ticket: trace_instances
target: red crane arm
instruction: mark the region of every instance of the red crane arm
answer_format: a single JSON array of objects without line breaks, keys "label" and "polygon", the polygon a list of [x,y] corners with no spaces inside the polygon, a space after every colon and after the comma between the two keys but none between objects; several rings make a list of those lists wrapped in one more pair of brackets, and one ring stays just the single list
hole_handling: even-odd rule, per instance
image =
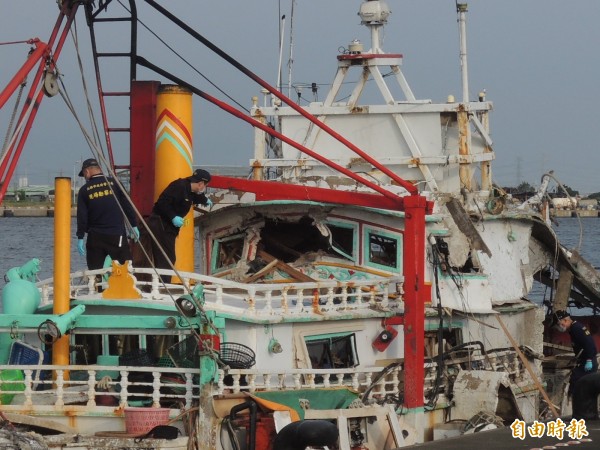
[{"label": "red crane arm", "polygon": [[26,41],[29,43],[35,45],[35,50],[31,52],[26,61],[0,94],[0,108],[2,108],[6,102],[12,95],[23,80],[38,62],[48,56],[48,45],[36,38]]},{"label": "red crane arm", "polygon": [[[15,129],[20,131],[20,135],[16,135],[11,145],[6,149],[6,153],[0,163],[0,205],[3,200],[35,118],[44,94],[39,88],[44,73],[48,67],[52,69],[55,62],[60,54],[79,5],[79,2],[64,2],[49,40],[47,44],[40,45],[34,52],[35,58],[30,57],[9,83],[0,96],[0,108],[5,103],[28,72],[38,63],[38,68],[23,108],[18,119]],[[66,21],[61,31],[62,24],[66,17]]]},{"label": "red crane arm", "polygon": [[[249,180],[231,177],[214,175],[211,179],[210,186],[222,189],[228,189],[256,193],[256,201],[283,200],[301,200],[361,206],[400,211],[404,211],[404,198],[399,196],[395,199],[377,194],[349,191],[344,191],[301,185],[296,185],[272,181]],[[433,202],[426,202],[426,210],[429,215],[433,206]]]}]

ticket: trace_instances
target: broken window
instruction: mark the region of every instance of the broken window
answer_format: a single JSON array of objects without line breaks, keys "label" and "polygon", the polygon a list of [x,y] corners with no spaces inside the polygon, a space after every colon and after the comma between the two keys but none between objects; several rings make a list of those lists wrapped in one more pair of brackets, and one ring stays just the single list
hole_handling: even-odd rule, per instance
[{"label": "broken window", "polygon": [[[462,330],[459,328],[444,328],[441,333],[443,353],[445,353],[450,351],[456,347],[462,344]],[[438,356],[439,346],[438,342],[440,335],[439,330],[434,330],[430,331],[425,331],[424,347],[426,358],[434,358]]]},{"label": "broken window", "polygon": [[340,335],[323,335],[306,337],[305,340],[312,367],[314,369],[348,368],[355,367],[359,364],[356,348],[355,333]]},{"label": "broken window", "polygon": [[399,243],[398,238],[387,236],[378,232],[369,231],[367,245],[368,245],[367,262],[386,267],[398,269],[400,260],[399,251],[400,246]]},{"label": "broken window", "polygon": [[350,224],[331,223],[327,223],[327,227],[329,228],[331,235],[331,245],[334,251],[342,256],[354,261],[356,260],[355,243],[355,231],[356,227]]},{"label": "broken window", "polygon": [[241,259],[244,247],[244,234],[239,234],[234,236],[230,236],[215,240],[213,246],[213,272],[233,266]]},{"label": "broken window", "polygon": [[288,263],[294,261],[307,252],[327,251],[331,252],[331,247],[328,236],[324,236],[314,222],[314,219],[308,216],[304,216],[295,222],[271,219],[265,219],[265,225],[261,231],[261,244],[266,252],[283,262]]}]

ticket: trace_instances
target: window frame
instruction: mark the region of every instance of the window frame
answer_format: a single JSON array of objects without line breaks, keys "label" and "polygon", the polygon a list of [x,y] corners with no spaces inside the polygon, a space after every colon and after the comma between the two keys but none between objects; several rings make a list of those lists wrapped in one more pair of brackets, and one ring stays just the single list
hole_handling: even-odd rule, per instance
[{"label": "window frame", "polygon": [[344,256],[350,257],[350,260],[355,264],[357,264],[359,257],[359,240],[358,231],[359,227],[357,222],[349,222],[333,220],[328,220],[324,222],[328,228],[331,234],[333,242],[333,231],[331,230],[331,226],[351,230],[352,232],[352,254],[347,254],[341,249],[339,249],[343,252]]},{"label": "window frame", "polygon": [[[239,261],[244,258],[244,250],[246,237],[246,233],[235,233],[237,234],[230,235],[220,238],[215,238],[212,243],[211,255],[210,268],[210,273],[213,274],[221,272],[232,268],[236,266]],[[219,259],[221,244],[238,239],[242,239],[242,246],[240,258],[232,264],[216,267]]]},{"label": "window frame", "polygon": [[[331,348],[336,342],[350,338],[350,345],[352,361],[348,361],[352,363],[352,365],[342,368],[351,368],[358,367],[360,363],[357,346],[356,332],[341,332],[339,333],[332,333],[309,335],[304,336],[304,342],[309,358],[311,368],[315,369],[310,359],[309,343],[310,344],[325,342],[327,346],[327,352],[331,361],[333,360],[333,353]],[[333,361],[329,369],[339,369],[339,367],[333,367]],[[316,369],[324,369],[326,368],[318,367]]]},{"label": "window frame", "polygon": [[[366,266],[389,272],[402,272],[403,264],[402,265],[403,247],[403,237],[401,233],[395,233],[383,230],[383,229],[372,227],[365,227],[363,234],[363,264]],[[391,240],[395,240],[396,244],[396,262],[395,266],[389,266],[371,261],[371,238],[370,240],[371,235],[377,235]]]}]

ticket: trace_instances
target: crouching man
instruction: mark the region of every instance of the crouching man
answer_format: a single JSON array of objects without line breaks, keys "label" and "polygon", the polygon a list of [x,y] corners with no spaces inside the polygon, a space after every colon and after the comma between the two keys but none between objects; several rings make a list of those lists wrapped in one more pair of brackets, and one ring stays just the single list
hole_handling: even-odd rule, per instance
[{"label": "crouching man", "polygon": [[600,392],[600,372],[585,374],[577,381],[573,389],[573,419],[580,420],[580,419],[589,420],[599,420],[597,399]]}]

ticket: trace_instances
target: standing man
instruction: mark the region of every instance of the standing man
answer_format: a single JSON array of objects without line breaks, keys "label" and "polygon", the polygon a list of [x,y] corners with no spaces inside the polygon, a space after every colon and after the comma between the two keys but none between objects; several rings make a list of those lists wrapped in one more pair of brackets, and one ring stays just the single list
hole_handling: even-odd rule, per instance
[{"label": "standing man", "polygon": [[[136,216],[131,205],[115,180],[104,175],[96,159],[88,159],[83,162],[79,176],[85,178],[86,183],[79,189],[77,203],[77,226],[78,250],[81,255],[86,257],[87,265],[90,270],[99,269],[103,267],[107,255],[123,264],[127,260],[132,260],[130,248],[127,239],[127,235],[123,211],[133,228],[133,237],[136,242],[139,238]],[[84,237],[87,232],[88,237],[84,248]]]},{"label": "standing man", "polygon": [[597,350],[594,339],[588,329],[582,324],[572,319],[569,313],[563,310],[559,310],[554,313],[554,318],[556,322],[556,328],[561,332],[568,332],[571,338],[572,346],[577,359],[576,364],[570,375],[569,396],[573,393],[574,388],[579,379],[587,374],[596,372],[598,369],[598,365],[596,356]]},{"label": "standing man", "polygon": [[[152,251],[155,268],[171,269],[176,260],[175,243],[179,230],[184,224],[184,218],[188,213],[194,204],[199,204],[211,208],[212,202],[204,193],[211,179],[210,173],[202,169],[196,169],[190,177],[176,179],[169,184],[160,195],[153,208],[152,213],[147,222],[158,243],[152,239]],[[167,260],[160,248],[164,250],[168,258]]]}]

